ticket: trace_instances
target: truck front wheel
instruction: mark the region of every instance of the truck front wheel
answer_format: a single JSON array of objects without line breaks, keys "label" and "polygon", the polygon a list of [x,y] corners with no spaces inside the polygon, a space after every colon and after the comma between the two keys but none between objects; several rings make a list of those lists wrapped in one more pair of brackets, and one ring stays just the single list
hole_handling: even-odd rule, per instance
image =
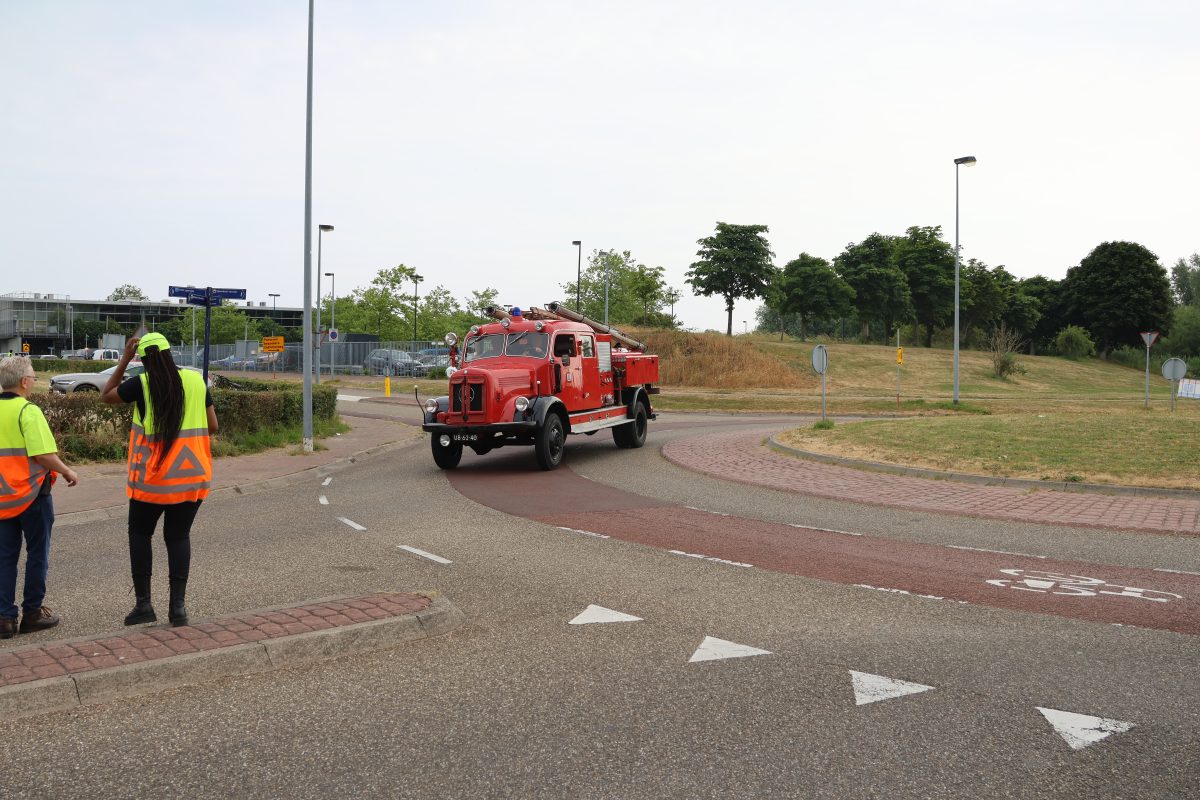
[{"label": "truck front wheel", "polygon": [[644,403],[638,402],[637,409],[634,419],[628,423],[612,428],[614,441],[619,449],[633,449],[642,447],[646,441],[648,424],[647,423],[648,417]]},{"label": "truck front wheel", "polygon": [[458,442],[451,442],[447,445],[441,445],[439,434],[432,434],[431,439],[432,454],[436,465],[443,470],[456,469],[461,459],[463,451],[463,445]]},{"label": "truck front wheel", "polygon": [[549,413],[536,435],[534,447],[538,464],[542,470],[552,470],[558,467],[564,457],[565,435],[562,421],[557,413]]}]

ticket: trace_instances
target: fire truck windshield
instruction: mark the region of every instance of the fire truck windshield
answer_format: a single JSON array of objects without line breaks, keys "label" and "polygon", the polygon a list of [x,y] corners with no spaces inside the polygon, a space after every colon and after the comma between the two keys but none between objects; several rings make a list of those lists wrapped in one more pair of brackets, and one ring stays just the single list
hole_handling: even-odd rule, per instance
[{"label": "fire truck windshield", "polygon": [[482,359],[500,356],[503,350],[504,334],[486,334],[472,339],[468,339],[465,345],[465,362],[470,362]]},{"label": "fire truck windshield", "polygon": [[510,356],[519,356],[545,359],[548,352],[548,334],[525,331],[521,333],[510,333],[507,338],[506,353]]}]

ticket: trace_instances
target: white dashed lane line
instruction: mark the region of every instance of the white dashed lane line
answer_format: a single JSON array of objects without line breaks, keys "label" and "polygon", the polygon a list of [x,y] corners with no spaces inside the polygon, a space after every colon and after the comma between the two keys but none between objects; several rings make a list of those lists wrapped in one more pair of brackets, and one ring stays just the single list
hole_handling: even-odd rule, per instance
[{"label": "white dashed lane line", "polygon": [[323,486],[327,486],[331,483],[332,479],[332,477],[326,477],[322,483],[321,485]]},{"label": "white dashed lane line", "polygon": [[319,495],[319,503],[322,505],[328,505],[329,503],[328,498],[324,495]]},{"label": "white dashed lane line", "polygon": [[440,564],[451,564],[451,561],[442,557],[411,546],[401,545],[398,548]]},{"label": "white dashed lane line", "polygon": [[366,531],[367,529],[363,526],[349,519],[343,517],[339,517],[338,520],[343,523],[357,531]]}]

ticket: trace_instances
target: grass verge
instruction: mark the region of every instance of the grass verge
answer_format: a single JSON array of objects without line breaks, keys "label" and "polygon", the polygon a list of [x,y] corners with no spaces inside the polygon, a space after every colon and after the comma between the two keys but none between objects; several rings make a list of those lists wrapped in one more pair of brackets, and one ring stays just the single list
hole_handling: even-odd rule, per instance
[{"label": "grass verge", "polygon": [[[236,431],[229,434],[219,433],[211,439],[213,457],[239,456],[260,452],[270,449],[300,444],[303,440],[303,424],[292,424],[260,429],[252,432]],[[330,420],[313,418],[314,450],[325,450],[319,439],[348,431],[351,427],[338,418]]]},{"label": "grass verge", "polygon": [[1015,415],[866,421],[842,424],[831,430],[800,428],[782,434],[778,439],[791,447],[831,455],[940,470],[1040,480],[1100,483],[1200,490],[1200,471],[1196,465],[1196,453],[1200,451],[1200,426],[1193,420],[1167,416],[1116,414],[1047,414]]}]

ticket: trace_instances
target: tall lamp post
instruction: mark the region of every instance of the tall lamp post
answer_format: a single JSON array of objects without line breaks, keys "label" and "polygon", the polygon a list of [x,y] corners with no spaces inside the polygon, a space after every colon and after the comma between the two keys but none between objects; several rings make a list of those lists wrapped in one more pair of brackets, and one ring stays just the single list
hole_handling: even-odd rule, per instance
[{"label": "tall lamp post", "polygon": [[333,225],[320,224],[318,230],[318,253],[317,276],[317,290],[316,294],[317,302],[316,314],[317,356],[316,383],[320,383],[321,365],[320,353],[321,349],[321,293],[321,247],[322,243],[321,239],[323,232],[331,232],[335,230]]},{"label": "tall lamp post", "polygon": [[953,401],[955,405],[959,404],[960,362],[960,272],[959,217],[959,166],[973,166],[978,161],[974,156],[966,156],[954,159],[955,169],[955,226],[954,309],[953,364]]},{"label": "tall lamp post", "polygon": [[[324,273],[325,276],[331,278],[331,314],[330,329],[336,329],[336,279],[334,271],[329,273]],[[336,342],[331,342],[330,348],[331,356],[331,377],[335,375],[336,359],[336,352],[335,348]],[[318,368],[318,373],[320,372],[320,368]]]},{"label": "tall lamp post", "polygon": [[572,245],[577,246],[577,280],[576,305],[575,309],[577,313],[581,313],[580,302],[581,272],[581,240],[573,240]]},{"label": "tall lamp post", "polygon": [[[276,303],[277,299],[280,295],[279,293],[269,293],[269,296],[272,297],[272,315],[271,319],[275,326],[279,324],[276,318],[277,307]],[[271,353],[272,377],[274,380],[275,376],[276,362],[278,358],[278,353]]]},{"label": "tall lamp post", "polygon": [[418,274],[414,273],[412,278],[414,283],[414,297],[413,320],[413,346],[415,351],[417,335],[417,317],[419,305],[418,301],[419,295],[419,283],[423,281],[423,277]]}]

